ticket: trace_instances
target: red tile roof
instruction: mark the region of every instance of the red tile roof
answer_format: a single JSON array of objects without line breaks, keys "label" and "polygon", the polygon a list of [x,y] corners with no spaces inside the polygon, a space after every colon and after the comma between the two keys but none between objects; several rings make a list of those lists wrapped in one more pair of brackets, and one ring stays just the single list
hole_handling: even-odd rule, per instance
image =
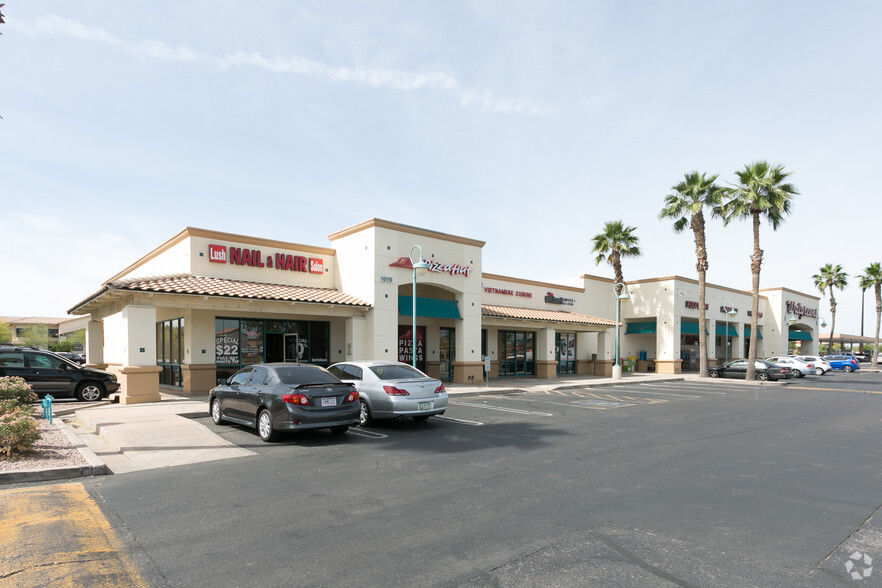
[{"label": "red tile roof", "polygon": [[615,327],[615,321],[604,319],[567,311],[555,311],[535,309],[488,305],[482,305],[482,314],[486,317],[494,317],[555,322],[585,324]]},{"label": "red tile roof", "polygon": [[186,274],[177,274],[156,277],[136,278],[129,278],[107,283],[102,290],[76,305],[70,311],[90,312],[85,307],[105,294],[122,291],[127,292],[157,292],[177,294],[298,302],[365,307],[371,307],[369,303],[331,288],[316,288],[244,281],[198,276]]}]

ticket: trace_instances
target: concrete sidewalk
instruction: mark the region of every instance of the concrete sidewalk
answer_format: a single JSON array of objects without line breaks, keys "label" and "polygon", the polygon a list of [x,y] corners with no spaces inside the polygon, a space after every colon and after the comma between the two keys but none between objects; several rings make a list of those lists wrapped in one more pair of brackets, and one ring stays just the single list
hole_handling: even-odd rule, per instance
[{"label": "concrete sidewalk", "polygon": [[[207,397],[186,397],[162,393],[162,401],[154,403],[126,405],[106,403],[78,409],[76,404],[57,405],[55,420],[77,447],[90,464],[88,469],[59,468],[55,471],[31,472],[26,475],[4,474],[3,484],[112,473],[116,474],[216,460],[250,456],[256,453],[233,445],[190,417],[208,415]],[[658,381],[681,381],[696,375],[663,375],[646,373],[642,374],[623,374],[622,380],[593,376],[568,376],[552,380],[541,380],[534,378],[501,378],[473,385],[444,384],[450,396],[517,393]]]}]

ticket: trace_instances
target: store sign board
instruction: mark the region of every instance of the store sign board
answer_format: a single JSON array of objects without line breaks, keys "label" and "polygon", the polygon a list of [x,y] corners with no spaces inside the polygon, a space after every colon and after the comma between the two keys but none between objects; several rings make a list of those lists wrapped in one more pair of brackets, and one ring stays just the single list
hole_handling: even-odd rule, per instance
[{"label": "store sign board", "polygon": [[488,287],[483,288],[485,293],[492,294],[496,294],[529,298],[532,298],[532,292],[518,291],[511,289]]},{"label": "store sign board", "polygon": [[569,298],[559,297],[555,296],[552,292],[548,292],[543,300],[547,303],[562,305],[573,306],[575,303],[575,299]]},{"label": "store sign board", "polygon": [[786,308],[788,313],[814,318],[818,318],[818,309],[805,307],[802,304],[795,301],[786,301]]},{"label": "store sign board", "polygon": [[[440,273],[448,273],[454,276],[459,275],[469,276],[472,269],[470,266],[465,266],[457,264],[449,264],[432,260],[424,260],[428,265],[428,271]],[[413,266],[410,258],[405,256],[389,264],[389,267],[398,267],[412,270]]]},{"label": "store sign board", "polygon": [[260,250],[213,244],[209,244],[209,261],[216,263],[227,263],[241,266],[274,268],[280,270],[315,273],[315,274],[324,274],[324,263],[322,258],[311,258],[276,252],[266,253]]},{"label": "store sign board", "polygon": [[[700,304],[696,301],[685,301],[685,307],[691,309],[698,309]],[[709,309],[709,304],[705,303],[704,307],[706,311],[707,310]]]}]

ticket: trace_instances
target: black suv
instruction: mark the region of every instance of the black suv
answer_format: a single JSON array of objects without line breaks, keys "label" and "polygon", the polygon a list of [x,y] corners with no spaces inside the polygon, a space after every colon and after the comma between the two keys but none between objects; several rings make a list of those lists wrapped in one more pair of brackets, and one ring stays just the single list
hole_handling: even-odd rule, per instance
[{"label": "black suv", "polygon": [[72,396],[81,401],[96,401],[109,394],[117,391],[120,386],[115,375],[105,371],[79,365],[51,352],[25,347],[0,346],[0,376],[17,376],[23,378],[40,398],[50,393],[53,397]]}]

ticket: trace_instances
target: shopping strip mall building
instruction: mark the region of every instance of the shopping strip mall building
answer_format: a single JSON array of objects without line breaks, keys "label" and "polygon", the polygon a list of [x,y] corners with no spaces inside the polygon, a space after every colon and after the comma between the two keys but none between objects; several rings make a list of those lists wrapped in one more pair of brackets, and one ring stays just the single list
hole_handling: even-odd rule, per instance
[{"label": "shopping strip mall building", "polygon": [[[101,285],[100,290],[68,311],[73,315],[88,315],[87,356],[89,363],[115,372],[121,380],[123,404],[158,400],[160,389],[186,394],[204,394],[218,380],[242,366],[259,362],[298,361],[324,365],[352,359],[398,359],[410,363],[415,346],[417,365],[432,376],[458,383],[481,382],[488,367],[490,377],[522,376],[552,379],[562,374],[610,375],[614,357],[616,304],[612,280],[590,275],[555,283],[486,273],[482,265],[482,241],[374,219],[329,235],[330,246],[314,246],[193,228],[185,229]],[[628,282],[629,299],[621,304],[620,348],[622,357],[636,359],[634,369],[673,373],[696,368],[698,344],[698,282],[677,276]],[[783,288],[761,291],[758,336],[759,356],[787,354],[789,341],[797,341],[805,354],[817,352],[818,298]],[[714,362],[746,356],[750,325],[751,293],[708,284],[706,296],[706,331],[711,334],[709,358]],[[416,337],[413,331],[413,273],[410,256],[417,261],[420,249],[430,268],[416,279]]]}]

